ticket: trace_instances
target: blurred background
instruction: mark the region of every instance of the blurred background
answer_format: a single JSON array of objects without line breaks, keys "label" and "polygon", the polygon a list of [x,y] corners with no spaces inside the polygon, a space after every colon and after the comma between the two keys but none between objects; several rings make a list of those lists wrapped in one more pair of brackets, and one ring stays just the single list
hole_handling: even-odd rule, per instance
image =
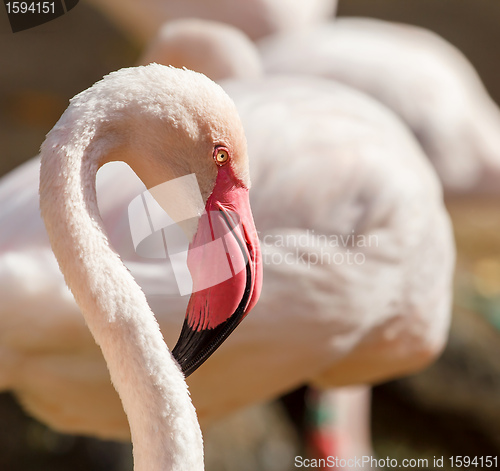
[{"label": "blurred background", "polygon": [[[477,205],[472,205],[470,212],[451,213],[454,220],[459,258],[457,264],[455,304],[450,342],[439,361],[421,374],[375,387],[373,391],[372,418],[373,445],[376,455],[398,459],[440,456],[500,456],[500,216],[491,221],[490,212],[481,215]],[[0,15],[0,176],[36,154],[45,136],[67,106],[69,98],[87,88],[108,72],[135,64],[141,49],[84,0],[64,17],[34,29],[12,34],[4,9]],[[473,64],[493,99],[500,104],[500,63],[498,59],[500,39],[500,1],[492,0],[340,0],[338,10],[339,16],[363,16],[423,26],[439,34],[460,49]],[[3,393],[0,397],[0,470],[12,471],[69,470],[131,470],[130,446],[84,438],[59,435],[24,415],[11,396]],[[206,432],[207,454],[207,470],[293,470],[292,458],[300,451],[298,437],[287,421],[279,403],[252,408],[213,426]]]}]

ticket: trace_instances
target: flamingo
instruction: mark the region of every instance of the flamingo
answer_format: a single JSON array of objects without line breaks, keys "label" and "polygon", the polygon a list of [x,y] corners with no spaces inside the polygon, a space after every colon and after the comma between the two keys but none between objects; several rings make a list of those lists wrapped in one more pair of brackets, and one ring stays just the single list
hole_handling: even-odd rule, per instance
[{"label": "flamingo", "polygon": [[208,20],[215,20],[232,25],[242,30],[254,40],[274,33],[301,29],[307,29],[320,21],[331,17],[335,11],[338,0],[310,0],[306,2],[299,0],[183,0],[151,0],[139,2],[132,0],[121,1],[115,0],[92,0],[92,4],[118,25],[121,29],[140,42],[147,43],[153,39],[164,22],[171,20],[189,17],[196,17]]},{"label": "flamingo", "polygon": [[[159,327],[142,291],[108,244],[100,222],[95,191],[95,180],[98,167],[119,157],[131,166],[149,188],[186,173],[195,173],[208,214],[190,235],[192,244],[188,258],[196,286],[200,280],[214,275],[218,261],[207,247],[211,239],[206,236],[217,227],[216,213],[224,221],[229,219],[228,207],[239,212],[243,232],[224,238],[232,259],[241,250],[248,261],[247,268],[218,285],[192,293],[180,339],[173,351],[185,371],[193,372],[226,337],[218,326],[235,321],[237,325],[258,299],[261,278],[258,243],[248,203],[249,183],[245,137],[234,106],[220,88],[200,74],[157,65],[121,70],[110,75],[73,99],[69,107],[49,134],[41,148],[40,207],[54,253],[92,334],[101,349],[129,421],[134,450],[134,468],[138,470],[204,470],[201,432],[182,374],[164,343]],[[189,205],[196,204],[187,192],[177,200]],[[183,216],[195,208],[188,208],[182,208]],[[197,242],[201,244],[189,261]]]},{"label": "flamingo", "polygon": [[258,43],[267,73],[292,73],[317,75],[347,84],[372,96],[394,111],[412,130],[436,169],[448,196],[452,198],[472,194],[498,194],[500,177],[500,110],[488,94],[476,72],[461,52],[436,34],[419,27],[363,18],[339,18],[307,31],[290,32],[267,37]]},{"label": "flamingo", "polygon": [[[252,313],[208,362],[187,380],[202,426],[243,406],[272,398],[304,382],[326,387],[382,380],[422,368],[437,356],[445,341],[449,319],[450,286],[453,263],[453,243],[438,181],[411,135],[397,119],[373,100],[328,80],[288,77],[269,77],[261,79],[224,81],[223,87],[236,103],[248,137],[253,186],[252,206],[261,237],[266,284]],[[24,184],[22,194],[17,191],[23,181],[37,180],[38,160],[34,159],[1,181],[0,200],[11,205],[2,216],[2,226],[11,223],[12,232],[2,236],[1,270],[6,304],[17,316],[2,316],[1,385],[14,391],[28,411],[57,429],[126,440],[130,433],[120,402],[111,386],[105,366],[59,274],[36,210],[36,194]],[[186,299],[165,296],[165,284],[158,288],[159,273],[166,273],[163,260],[146,261],[136,254],[129,236],[126,209],[133,198],[145,191],[127,167],[111,162],[100,170],[96,184],[100,210],[111,242],[145,292],[169,346],[173,343],[172,333],[179,330]],[[33,288],[39,310],[44,309],[46,292],[52,293],[45,314],[32,319]],[[22,326],[29,322],[36,327],[33,336],[26,338]],[[31,230],[18,235],[16,230],[29,224]]]},{"label": "flamingo", "polygon": [[245,33],[230,25],[216,21],[210,21],[197,18],[187,18],[164,23],[153,40],[146,47],[139,60],[139,64],[148,64],[152,62],[158,62],[164,64],[180,64],[184,67],[201,72],[217,82],[225,79],[246,80],[260,78],[264,73],[262,60],[259,52]]},{"label": "flamingo", "polygon": [[[482,286],[495,286],[499,268],[498,208],[500,193],[500,110],[485,88],[477,72],[461,52],[433,32],[413,26],[363,18],[339,18],[309,31],[277,35],[263,39],[259,44],[267,72],[312,74],[344,83],[367,93],[393,110],[411,129],[435,168],[443,185],[446,205],[451,216],[457,243],[457,293],[480,291]],[[463,354],[460,326],[474,317],[479,325],[484,321],[481,310],[473,311],[464,310],[459,296],[451,331],[451,341],[442,362],[435,366],[437,370],[449,370],[449,360]],[[431,396],[436,408],[449,409],[447,394],[435,395],[435,384],[424,374],[407,380],[407,386],[419,391],[416,396],[425,402]],[[494,291],[487,290],[478,295],[494,301]],[[472,380],[461,374],[457,381],[467,384]],[[481,339],[470,348],[483,348]],[[476,279],[476,288],[471,287],[471,278]]]}]

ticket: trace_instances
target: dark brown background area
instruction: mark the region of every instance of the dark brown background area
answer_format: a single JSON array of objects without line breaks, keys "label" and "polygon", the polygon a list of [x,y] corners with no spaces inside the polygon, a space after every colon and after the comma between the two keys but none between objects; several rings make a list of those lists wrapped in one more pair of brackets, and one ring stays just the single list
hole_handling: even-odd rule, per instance
[{"label": "dark brown background area", "polygon": [[35,155],[46,134],[52,127],[67,106],[69,99],[77,93],[87,88],[110,71],[133,64],[139,49],[133,45],[109,23],[82,0],[74,9],[58,19],[32,29],[12,34],[4,7],[0,5],[0,175],[11,169],[21,162]]},{"label": "dark brown background area", "polygon": [[338,12],[340,16],[363,16],[422,26],[438,33],[461,50],[474,65],[493,98],[500,104],[500,1],[496,0],[340,0]]}]

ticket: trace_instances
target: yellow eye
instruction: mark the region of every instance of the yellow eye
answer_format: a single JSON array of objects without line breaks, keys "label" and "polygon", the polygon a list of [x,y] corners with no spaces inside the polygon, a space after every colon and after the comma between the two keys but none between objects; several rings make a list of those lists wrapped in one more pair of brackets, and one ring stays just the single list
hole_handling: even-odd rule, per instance
[{"label": "yellow eye", "polygon": [[214,150],[214,158],[217,165],[222,166],[226,164],[228,162],[229,158],[229,153],[227,149],[220,147],[219,147]]}]

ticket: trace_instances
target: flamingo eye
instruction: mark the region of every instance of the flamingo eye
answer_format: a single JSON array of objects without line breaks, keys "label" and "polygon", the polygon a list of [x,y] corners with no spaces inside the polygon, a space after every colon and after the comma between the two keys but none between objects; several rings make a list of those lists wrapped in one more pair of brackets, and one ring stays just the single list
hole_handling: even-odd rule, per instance
[{"label": "flamingo eye", "polygon": [[213,156],[215,161],[218,166],[222,166],[226,164],[229,160],[229,152],[226,148],[220,147],[216,147]]}]

